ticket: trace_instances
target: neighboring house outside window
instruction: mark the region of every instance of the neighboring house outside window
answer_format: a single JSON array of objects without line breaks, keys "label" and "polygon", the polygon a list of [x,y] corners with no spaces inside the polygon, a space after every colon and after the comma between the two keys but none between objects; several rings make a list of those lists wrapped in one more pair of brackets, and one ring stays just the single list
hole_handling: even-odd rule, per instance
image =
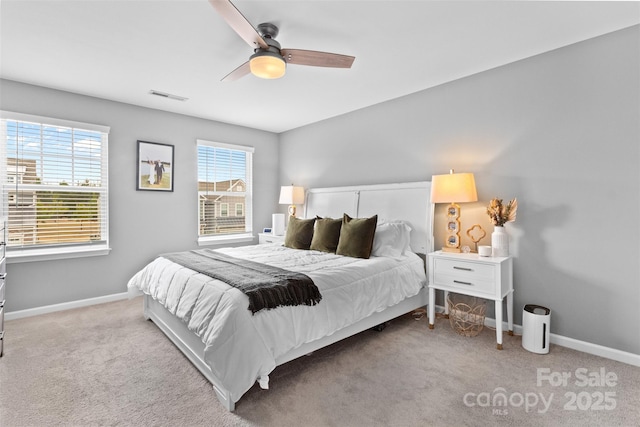
[{"label": "neighboring house outside window", "polygon": [[9,260],[24,261],[107,254],[109,250],[108,241],[108,127],[2,111],[0,117],[0,191],[1,198],[0,214],[8,217],[8,232],[7,253]]},{"label": "neighboring house outside window", "polygon": [[[198,212],[198,240],[200,244],[214,243],[223,241],[236,240],[241,241],[253,239],[252,233],[252,165],[253,147],[220,143],[201,140],[197,140],[198,158],[198,197],[199,203]],[[235,207],[233,214],[229,209],[231,205]]]}]

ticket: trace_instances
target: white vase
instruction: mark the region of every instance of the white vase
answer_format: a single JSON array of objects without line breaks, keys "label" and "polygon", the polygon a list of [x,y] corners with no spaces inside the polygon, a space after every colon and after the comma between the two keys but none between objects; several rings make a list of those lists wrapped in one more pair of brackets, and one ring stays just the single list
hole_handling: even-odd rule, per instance
[{"label": "white vase", "polygon": [[494,230],[491,236],[492,248],[492,257],[507,257],[509,254],[509,237],[505,230],[503,226],[495,226]]}]

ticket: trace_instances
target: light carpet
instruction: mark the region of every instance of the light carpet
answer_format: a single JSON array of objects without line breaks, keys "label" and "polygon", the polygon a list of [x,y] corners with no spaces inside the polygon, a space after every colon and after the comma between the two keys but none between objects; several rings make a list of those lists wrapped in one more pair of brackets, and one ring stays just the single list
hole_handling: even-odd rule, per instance
[{"label": "light carpet", "polygon": [[138,298],[6,322],[5,354],[0,360],[0,426],[176,426],[488,426],[492,425],[543,426],[639,426],[640,414],[640,368],[556,346],[545,356],[523,350],[520,337],[505,335],[504,350],[496,351],[494,331],[486,329],[477,337],[469,338],[456,335],[446,320],[438,317],[435,330],[428,330],[426,318],[415,321],[409,314],[393,320],[383,332],[367,331],[279,367],[270,376],[270,391],[255,386],[237,403],[235,412],[229,414],[218,402],[209,383],[152,323],[142,318],[142,300]]}]

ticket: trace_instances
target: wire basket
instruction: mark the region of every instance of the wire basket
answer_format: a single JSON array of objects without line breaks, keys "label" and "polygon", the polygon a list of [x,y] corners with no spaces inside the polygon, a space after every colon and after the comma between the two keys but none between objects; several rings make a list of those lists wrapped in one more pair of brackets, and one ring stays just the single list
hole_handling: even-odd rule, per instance
[{"label": "wire basket", "polygon": [[477,336],[482,330],[484,326],[486,308],[486,304],[483,299],[469,296],[450,293],[447,298],[447,302],[449,311],[449,319],[452,329],[461,336],[472,337]]}]

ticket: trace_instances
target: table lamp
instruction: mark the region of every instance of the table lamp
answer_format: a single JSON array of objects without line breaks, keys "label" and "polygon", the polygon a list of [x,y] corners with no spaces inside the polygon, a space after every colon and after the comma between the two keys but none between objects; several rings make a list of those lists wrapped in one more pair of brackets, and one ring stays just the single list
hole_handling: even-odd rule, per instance
[{"label": "table lamp", "polygon": [[296,216],[296,205],[303,204],[305,196],[304,189],[303,187],[295,186],[293,184],[289,186],[282,186],[280,193],[279,204],[285,204],[289,205],[288,212],[290,216]]},{"label": "table lamp", "polygon": [[453,168],[449,174],[437,175],[432,175],[431,194],[431,203],[449,203],[446,213],[447,216],[445,246],[441,249],[446,252],[460,252],[460,206],[456,203],[473,202],[477,201],[477,194],[474,176],[472,173],[454,173]]}]

